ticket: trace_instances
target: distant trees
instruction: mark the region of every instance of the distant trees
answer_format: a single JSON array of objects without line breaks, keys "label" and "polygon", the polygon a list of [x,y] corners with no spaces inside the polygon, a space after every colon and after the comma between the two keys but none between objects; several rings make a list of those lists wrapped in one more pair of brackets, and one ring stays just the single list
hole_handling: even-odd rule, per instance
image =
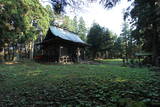
[{"label": "distant trees", "polygon": [[114,44],[114,43],[116,36],[113,34],[107,29],[95,23],[94,23],[92,27],[91,27],[87,36],[87,43],[91,45],[90,49],[89,47],[89,52],[91,56],[89,56],[93,58],[93,59],[97,57],[102,58],[112,57],[112,51]]},{"label": "distant trees", "polygon": [[[133,53],[143,51],[147,52],[152,53],[152,60],[149,61],[154,65],[157,65],[157,60],[160,64],[160,0],[135,0],[132,5],[127,14],[129,16],[132,18],[131,22],[134,29],[130,31],[127,24],[124,24],[122,34],[118,37],[107,29],[102,27],[97,24],[93,24],[88,34],[87,38],[87,42],[92,45],[90,49],[93,58],[100,56],[109,57],[123,57],[124,54],[125,59],[132,58]],[[11,60],[15,59],[15,56],[19,57],[23,57],[23,55],[17,55],[25,52],[27,57],[33,57],[33,49],[34,41],[40,36],[45,35],[47,31],[51,21],[53,21],[56,16],[48,5],[45,9],[39,2],[39,0],[1,0],[0,5],[0,60]],[[87,30],[85,23],[82,17],[80,18],[74,17],[73,20],[67,16],[62,17],[63,22],[61,27],[73,32],[77,33],[81,39],[86,40],[86,36]],[[68,5],[74,8],[79,8],[80,5],[84,5],[84,0],[51,0],[52,2],[53,8],[56,13],[61,16],[61,12],[65,9],[64,7]],[[119,0],[101,0],[105,7],[109,8],[115,5]]]},{"label": "distant trees", "polygon": [[84,19],[81,17],[80,17],[78,25],[78,33],[80,37],[82,40],[86,40],[86,36],[87,30]]},{"label": "distant trees", "polygon": [[139,46],[135,38],[133,38],[131,33],[132,31],[127,22],[125,22],[122,27],[122,32],[119,37],[106,28],[102,27],[99,25],[95,23],[93,25],[90,29],[88,34],[87,37],[87,43],[91,45],[90,49],[89,47],[89,52],[92,58],[123,58],[126,63],[129,63],[129,59],[133,59],[136,52],[139,52]]},{"label": "distant trees", "polygon": [[59,26],[61,27],[75,33],[79,35],[79,36],[82,40],[86,41],[87,28],[86,27],[85,22],[82,16],[81,18],[80,16],[79,21],[76,16],[72,19],[69,18],[69,16],[61,16],[62,24]]},{"label": "distant trees", "polygon": [[131,31],[129,27],[129,24],[126,22],[125,22],[122,27],[122,33],[120,35],[123,45],[122,43],[121,46],[123,49],[122,53],[122,57],[125,58],[127,63],[128,63],[128,59],[131,58],[132,54],[132,42]]},{"label": "distant trees", "polygon": [[[57,17],[62,15],[58,14],[55,15],[51,7],[49,6],[44,7],[40,4],[39,0],[11,0],[2,0],[0,3],[0,31],[0,62],[3,60],[9,61],[24,57],[33,59],[33,54],[34,48],[33,50],[35,40],[41,38],[42,41],[42,36],[44,36],[48,30],[48,26],[49,27],[51,22],[55,20],[56,16]],[[78,34],[83,39],[85,39],[86,35],[86,31],[85,23],[82,17],[79,24],[78,20],[76,16],[72,21],[67,15],[62,18],[63,22],[62,27]]]},{"label": "distant trees", "polygon": [[[74,32],[74,30],[73,21],[68,17],[70,16],[60,16],[61,18],[62,24],[61,22],[60,27],[68,30]],[[59,19],[59,18],[58,17],[58,19]]]},{"label": "distant trees", "polygon": [[[1,43],[0,47],[1,61],[3,57],[6,60],[13,60],[17,53],[21,53],[23,48],[26,53],[31,54],[28,56],[33,56],[31,51],[33,51],[33,40],[35,40],[38,36],[40,31],[38,30],[42,30],[41,31],[44,35],[48,29],[50,22],[51,18],[48,13],[48,9],[44,8],[39,2],[39,0],[22,0],[2,0],[0,4],[0,30],[0,37]],[[23,44],[23,46],[18,46],[21,44]]]},{"label": "distant trees", "polygon": [[114,43],[113,52],[114,56],[117,58],[123,58],[123,57],[125,53],[124,50],[125,52],[125,45],[123,41],[124,41],[122,36],[118,36],[120,37],[117,37]]},{"label": "distant trees", "polygon": [[73,21],[73,29],[74,27],[73,31],[76,33],[78,33],[79,28],[78,25],[78,20],[76,16],[74,16]]}]

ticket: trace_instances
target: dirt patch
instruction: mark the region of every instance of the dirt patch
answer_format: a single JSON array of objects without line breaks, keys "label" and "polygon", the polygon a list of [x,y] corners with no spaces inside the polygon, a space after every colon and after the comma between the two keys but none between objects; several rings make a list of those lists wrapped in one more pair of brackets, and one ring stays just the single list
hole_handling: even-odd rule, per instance
[{"label": "dirt patch", "polygon": [[12,65],[13,64],[19,64],[20,62],[13,61],[15,62],[12,61],[10,62],[3,62],[2,64]]}]

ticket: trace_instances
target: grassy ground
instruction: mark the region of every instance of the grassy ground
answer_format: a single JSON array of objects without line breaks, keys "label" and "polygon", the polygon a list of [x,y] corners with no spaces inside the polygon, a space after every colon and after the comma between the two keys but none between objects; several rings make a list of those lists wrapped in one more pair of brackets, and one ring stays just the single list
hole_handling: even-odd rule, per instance
[{"label": "grassy ground", "polygon": [[3,64],[0,65],[0,106],[4,107],[9,106],[16,106],[20,107],[24,106],[39,107],[74,107],[79,107],[83,106],[87,107],[92,107],[96,106],[103,107],[147,107],[154,106],[160,107],[160,73],[158,72],[149,71],[147,68],[137,68],[121,67],[121,60],[103,60],[103,64],[94,65],[86,64],[64,65],[46,65],[30,62],[21,63],[17,64],[9,64],[11,65]]}]

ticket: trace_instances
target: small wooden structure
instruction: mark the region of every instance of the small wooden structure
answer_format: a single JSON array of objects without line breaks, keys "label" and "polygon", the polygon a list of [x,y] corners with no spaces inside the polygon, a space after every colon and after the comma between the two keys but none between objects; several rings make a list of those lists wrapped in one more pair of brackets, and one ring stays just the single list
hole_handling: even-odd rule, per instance
[{"label": "small wooden structure", "polygon": [[80,39],[78,35],[74,33],[68,31],[54,26],[51,26],[49,29],[47,34],[45,38],[42,43],[36,44],[38,45],[42,48],[40,48],[41,52],[41,55],[36,55],[35,58],[36,60],[40,61],[55,62],[60,63],[77,62],[81,62],[79,61],[85,59],[85,47],[89,46],[86,43]]},{"label": "small wooden structure", "polygon": [[149,63],[152,56],[152,53],[142,52],[139,53],[135,53],[135,55],[138,59],[138,63],[140,64],[141,63],[141,59],[145,59],[147,57],[146,61],[147,59],[147,63],[148,61]]}]

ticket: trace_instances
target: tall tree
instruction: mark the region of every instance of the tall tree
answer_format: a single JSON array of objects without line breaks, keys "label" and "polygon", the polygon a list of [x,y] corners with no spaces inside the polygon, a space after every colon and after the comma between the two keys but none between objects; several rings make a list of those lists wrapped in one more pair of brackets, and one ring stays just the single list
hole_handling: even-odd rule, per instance
[{"label": "tall tree", "polygon": [[69,16],[63,16],[65,17],[62,16],[63,23],[62,23],[60,27],[61,27],[67,30],[74,32],[75,28],[74,24],[72,23],[74,23],[73,20],[70,19]]},{"label": "tall tree", "polygon": [[159,54],[160,48],[160,29],[160,10],[160,1],[158,0],[135,0],[133,6],[134,4],[134,8],[133,8],[130,13],[134,23],[132,24],[136,25],[136,29],[134,31],[135,37],[142,42],[143,42],[143,50],[147,51],[152,53],[152,61],[151,61],[153,65],[158,65],[156,64],[158,56],[160,56],[160,52]]},{"label": "tall tree", "polygon": [[91,27],[87,36],[87,43],[91,45],[91,47],[89,49],[91,56],[93,59],[97,57],[96,56],[98,53],[100,58],[101,57],[105,55],[106,57],[106,52],[109,52],[110,53],[112,48],[113,48],[114,43],[115,39],[115,36],[107,29],[103,27],[102,27],[98,24],[94,23],[92,27]]},{"label": "tall tree", "polygon": [[122,56],[126,53],[124,52],[125,48],[125,45],[123,41],[123,37],[119,36],[118,39],[117,37],[114,43],[113,52],[115,57],[118,58],[122,58]]},{"label": "tall tree", "polygon": [[2,0],[0,4],[1,8],[0,7],[0,12],[4,14],[1,14],[0,17],[0,33],[1,33],[0,37],[3,44],[7,44],[8,47],[12,46],[12,47],[17,45],[17,43],[25,43],[30,42],[36,39],[40,29],[41,29],[43,33],[46,33],[47,30],[50,22],[50,18],[48,13],[46,9],[39,3],[39,0],[22,0],[24,1],[18,0]]},{"label": "tall tree", "polygon": [[87,43],[89,43],[91,45],[90,52],[92,58],[94,59],[96,57],[96,53],[97,53],[100,47],[101,38],[103,30],[102,29],[100,26],[101,25],[99,25],[95,23],[94,23],[90,30],[89,31],[88,35],[87,36]]},{"label": "tall tree", "polygon": [[74,32],[77,33],[78,33],[78,23],[77,18],[78,17],[74,16],[73,21]]},{"label": "tall tree", "polygon": [[86,28],[84,19],[81,17],[80,16],[78,27],[78,33],[79,35],[82,40],[86,40],[86,38],[87,28]]},{"label": "tall tree", "polygon": [[125,51],[124,53],[127,64],[128,62],[129,55],[130,57],[132,53],[131,45],[132,43],[131,38],[132,40],[131,36],[131,32],[129,28],[129,26],[126,21],[123,25],[122,32],[120,36],[123,38],[123,39],[124,44],[125,48],[124,52]]}]

